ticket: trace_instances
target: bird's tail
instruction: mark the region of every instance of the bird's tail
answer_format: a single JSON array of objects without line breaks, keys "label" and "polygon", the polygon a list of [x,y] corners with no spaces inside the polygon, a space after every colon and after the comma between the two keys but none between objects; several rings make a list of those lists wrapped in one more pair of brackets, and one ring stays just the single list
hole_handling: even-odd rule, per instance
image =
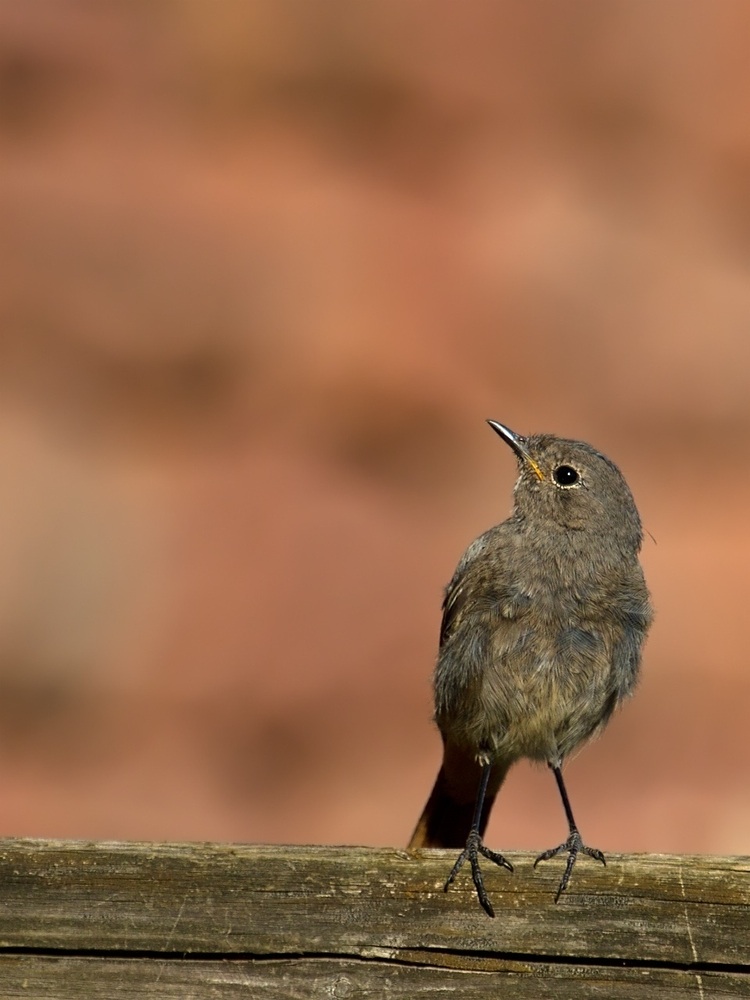
[{"label": "bird's tail", "polygon": [[[480,775],[480,766],[475,756],[453,746],[445,744],[443,762],[431,793],[408,844],[409,849],[425,847],[464,848],[471,827]],[[510,765],[501,761],[492,765],[479,828],[480,834],[484,833],[493,803]]]}]

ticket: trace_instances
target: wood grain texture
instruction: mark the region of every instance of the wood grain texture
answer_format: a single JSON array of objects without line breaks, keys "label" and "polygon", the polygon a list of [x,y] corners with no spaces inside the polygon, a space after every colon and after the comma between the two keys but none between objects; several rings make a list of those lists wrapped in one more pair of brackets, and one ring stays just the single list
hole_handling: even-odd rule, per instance
[{"label": "wood grain texture", "polygon": [[486,881],[497,915],[493,921],[479,908],[468,875],[446,894],[441,889],[455,852],[416,852],[350,847],[301,847],[194,844],[87,843],[19,840],[0,843],[0,995],[12,997],[269,997],[491,997],[520,997],[750,997],[750,857],[609,856],[606,868],[580,861],[568,892],[554,904],[559,864],[533,870],[531,855],[511,854],[516,873],[487,869]]},{"label": "wood grain texture", "polygon": [[78,958],[0,957],[1,994],[4,999],[29,998],[133,1000],[147,997],[151,1000],[244,1000],[257,997],[267,1000],[307,1000],[320,997],[326,1000],[438,1000],[595,1000],[706,1000],[717,997],[750,998],[750,978],[743,975],[604,968],[545,966],[485,973],[470,973],[425,967],[413,967],[345,959],[313,960],[309,959],[210,961],[200,962]]}]

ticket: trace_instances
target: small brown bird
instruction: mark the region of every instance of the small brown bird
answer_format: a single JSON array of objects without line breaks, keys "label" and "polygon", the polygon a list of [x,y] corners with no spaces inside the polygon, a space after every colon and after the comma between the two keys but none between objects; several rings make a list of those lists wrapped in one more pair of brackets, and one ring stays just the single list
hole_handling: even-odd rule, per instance
[{"label": "small brown bird", "polygon": [[492,419],[490,425],[515,452],[519,467],[511,516],[476,539],[464,553],[445,592],[438,659],[434,675],[435,716],[444,744],[443,763],[408,847],[463,848],[445,884],[446,891],[468,859],[480,904],[491,917],[495,915],[483,884],[479,855],[512,871],[512,866],[502,855],[487,848],[482,839],[494,799],[511,765],[522,758],[546,762],[554,773],[570,830],[565,842],[539,855],[534,864],[565,852],[568,860],[554,900],[567,888],[577,856],[582,852],[605,864],[603,853],[584,844],[574,819],[562,775],[563,759],[602,729],[619,703],[634,689],[643,643],[653,616],[638,556],[642,539],[641,522],[631,493],[617,466],[588,444],[544,434],[524,438]]}]

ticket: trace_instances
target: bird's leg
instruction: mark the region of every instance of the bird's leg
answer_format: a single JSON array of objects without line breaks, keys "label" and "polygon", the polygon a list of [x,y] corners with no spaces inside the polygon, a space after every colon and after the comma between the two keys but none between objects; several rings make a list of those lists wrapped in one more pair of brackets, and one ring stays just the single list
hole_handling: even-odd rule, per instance
[{"label": "bird's leg", "polygon": [[498,865],[513,871],[513,867],[500,853],[492,851],[483,844],[480,828],[484,803],[492,764],[486,758],[481,761],[481,771],[471,826],[464,849],[459,856],[444,886],[444,892],[448,890],[466,860],[470,861],[472,877],[480,904],[490,917],[494,917],[495,913],[486,892],[479,863],[479,854]]},{"label": "bird's leg", "polygon": [[568,856],[567,864],[555,896],[555,902],[557,902],[569,883],[572,871],[579,853],[585,854],[606,865],[604,854],[600,850],[586,846],[583,842],[575,821],[563,779],[560,764],[548,764],[553,772],[556,780],[569,826],[569,835],[566,841],[555,847],[544,852],[537,857],[534,863],[535,868],[539,862],[548,860],[560,853],[567,852]]}]

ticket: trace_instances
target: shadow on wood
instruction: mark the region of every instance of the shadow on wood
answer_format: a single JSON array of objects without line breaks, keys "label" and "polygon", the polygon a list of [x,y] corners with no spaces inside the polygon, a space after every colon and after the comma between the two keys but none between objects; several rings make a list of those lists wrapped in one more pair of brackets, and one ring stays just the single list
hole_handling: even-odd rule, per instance
[{"label": "shadow on wood", "polygon": [[750,997],[750,858],[609,856],[607,867],[579,862],[570,888],[557,905],[552,901],[560,873],[553,863],[533,872],[531,855],[511,854],[516,873],[487,868],[486,881],[497,915],[493,921],[480,909],[468,874],[446,894],[441,890],[455,852],[357,848],[61,842],[21,840],[0,842],[0,995],[15,998],[246,998],[447,997],[533,1000],[604,997],[616,999]]}]

